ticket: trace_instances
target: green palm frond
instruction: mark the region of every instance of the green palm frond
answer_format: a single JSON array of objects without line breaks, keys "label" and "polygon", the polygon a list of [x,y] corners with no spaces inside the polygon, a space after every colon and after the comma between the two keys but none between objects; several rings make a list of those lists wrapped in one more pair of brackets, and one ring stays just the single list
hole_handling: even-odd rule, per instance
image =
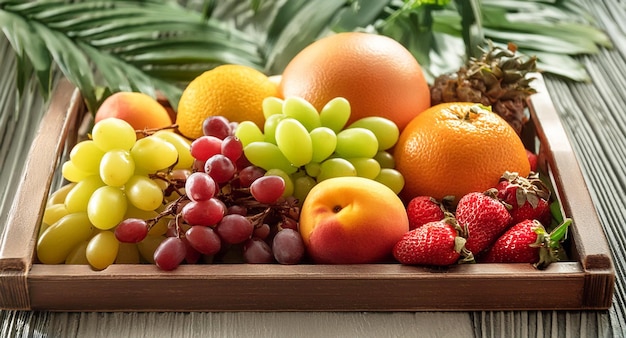
[{"label": "green palm frond", "polygon": [[[0,0],[0,26],[16,52],[19,66],[18,85],[23,85],[25,79],[34,71],[45,94],[50,92],[50,73],[55,65],[80,89],[90,109],[94,109],[98,105],[97,86],[103,86],[112,91],[129,90],[145,92],[154,96],[157,88],[175,105],[181,92],[179,83],[188,81],[203,71],[220,64],[229,63],[245,64],[262,70],[264,63],[259,53],[257,44],[244,34],[215,20],[205,20],[199,12],[189,10],[170,1],[84,1],[80,2],[58,1],[22,1]],[[103,83],[97,82],[101,76]]]},{"label": "green palm frond", "polygon": [[458,69],[486,38],[497,44],[516,43],[522,53],[538,56],[540,69],[578,81],[589,79],[585,69],[576,59],[576,54],[597,53],[600,47],[611,47],[611,42],[589,15],[575,1],[559,0],[392,0],[376,1],[363,0],[319,1],[297,0],[39,0],[0,0],[0,27],[15,51],[17,62],[16,82],[21,91],[34,74],[47,96],[52,86],[51,74],[58,69],[80,89],[92,112],[106,93],[124,90],[139,91],[153,95],[158,88],[175,106],[185,84],[201,73],[218,65],[228,63],[248,65],[271,75],[280,73],[291,59],[302,49],[323,35],[343,31],[368,31],[390,36],[405,45],[416,56],[429,79]]}]

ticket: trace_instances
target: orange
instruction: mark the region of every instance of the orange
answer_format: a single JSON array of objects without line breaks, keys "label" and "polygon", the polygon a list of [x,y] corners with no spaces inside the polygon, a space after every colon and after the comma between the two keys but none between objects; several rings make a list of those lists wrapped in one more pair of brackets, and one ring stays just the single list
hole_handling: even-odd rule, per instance
[{"label": "orange", "polygon": [[320,111],[328,101],[336,97],[344,97],[350,102],[352,113],[349,123],[366,116],[381,116],[394,121],[400,130],[414,117],[430,106],[430,96],[429,87],[419,64],[411,53],[397,41],[385,36],[359,32],[345,32],[323,38],[309,45],[295,56],[288,64],[282,74],[280,85],[280,91],[283,97],[298,96],[310,102]]},{"label": "orange", "polygon": [[467,102],[456,103],[444,103],[431,107],[412,120],[401,133],[394,150],[394,156],[396,160],[396,169],[401,172],[405,179],[405,186],[400,194],[406,202],[419,195],[430,196],[440,200],[446,196],[454,196],[456,201],[469,192],[480,192],[496,186],[504,171],[518,172],[521,176],[527,176],[530,170],[530,166],[523,143],[514,130],[504,119],[482,106]]},{"label": "orange", "polygon": [[202,126],[205,119],[210,116],[223,116],[232,122],[252,121],[262,129],[265,121],[262,109],[262,102],[267,97],[278,95],[277,84],[264,74],[253,68],[241,65],[222,65],[207,71],[200,75],[190,82],[184,90],[179,101],[176,121],[180,133],[189,138],[194,139],[203,135]]},{"label": "orange", "polygon": [[153,129],[167,127],[173,125],[168,111],[157,100],[146,94],[137,92],[117,92],[106,98],[97,111],[95,115],[94,122],[96,123],[108,117],[115,117],[126,121],[136,130]]}]

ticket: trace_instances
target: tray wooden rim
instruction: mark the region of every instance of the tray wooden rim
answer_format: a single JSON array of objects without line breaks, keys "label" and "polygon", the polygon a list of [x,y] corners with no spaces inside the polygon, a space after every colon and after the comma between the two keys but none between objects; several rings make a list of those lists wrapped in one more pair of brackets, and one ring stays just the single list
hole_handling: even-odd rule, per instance
[{"label": "tray wooden rim", "polygon": [[99,273],[83,266],[33,264],[37,230],[54,171],[68,145],[75,141],[77,123],[84,110],[80,95],[66,79],[58,85],[32,146],[22,181],[11,209],[0,245],[0,308],[29,310],[76,311],[431,311],[504,310],[551,309],[575,310],[608,309],[612,303],[615,275],[609,247],[575,156],[540,74],[536,74],[534,85],[538,92],[529,99],[533,130],[540,144],[539,151],[540,163],[548,167],[557,196],[561,200],[564,213],[575,221],[570,231],[574,261],[553,263],[547,270],[539,271],[526,264],[485,264],[459,265],[444,269],[404,266],[396,264],[332,265],[296,265],[292,266],[235,264],[213,265],[185,265],[172,272],[162,272],[152,265],[114,265]]}]

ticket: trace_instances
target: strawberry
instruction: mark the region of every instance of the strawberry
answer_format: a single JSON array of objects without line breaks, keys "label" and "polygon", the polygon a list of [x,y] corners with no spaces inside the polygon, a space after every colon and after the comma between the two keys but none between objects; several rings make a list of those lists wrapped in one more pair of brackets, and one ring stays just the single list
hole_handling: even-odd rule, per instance
[{"label": "strawberry", "polygon": [[537,170],[538,158],[537,154],[527,149],[526,150],[526,154],[530,164],[530,169],[532,172],[536,172]]},{"label": "strawberry", "polygon": [[539,221],[544,225],[549,225],[551,222],[551,214],[549,202],[550,196],[550,189],[541,181],[536,173],[531,173],[527,178],[519,176],[517,173],[512,173],[507,171],[503,175],[497,187],[498,192],[497,197],[510,206],[510,211],[514,224],[527,219],[535,219]]},{"label": "strawberry", "polygon": [[544,269],[551,263],[559,260],[559,251],[566,236],[568,227],[571,223],[571,219],[567,219],[548,234],[543,225],[536,220],[524,220],[514,225],[495,241],[492,247],[485,252],[484,256],[480,257],[479,261],[487,263],[532,263],[539,269]]},{"label": "strawberry", "polygon": [[446,217],[445,219],[427,223],[422,226],[407,232],[396,244],[393,249],[393,255],[401,264],[414,265],[448,266],[456,263],[463,256],[469,256],[467,260],[474,260],[464,248],[465,239],[458,234],[458,226],[454,218],[450,217]]},{"label": "strawberry", "polygon": [[444,219],[446,210],[442,203],[431,197],[427,196],[418,196],[410,200],[410,201],[407,205],[407,212],[409,223],[409,230],[412,230],[430,222],[437,221]]},{"label": "strawberry", "polygon": [[468,193],[459,200],[456,210],[456,218],[460,226],[467,234],[467,240],[465,247],[470,251],[476,255],[489,247],[508,227],[511,223],[512,218],[504,204],[494,196],[497,192],[494,188],[483,193],[477,192]]}]

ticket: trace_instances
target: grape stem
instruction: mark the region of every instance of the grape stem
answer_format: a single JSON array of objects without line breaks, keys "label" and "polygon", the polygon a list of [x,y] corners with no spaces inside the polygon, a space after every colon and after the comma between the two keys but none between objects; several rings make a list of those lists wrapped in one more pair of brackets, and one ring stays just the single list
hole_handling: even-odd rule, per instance
[{"label": "grape stem", "polygon": [[173,124],[168,126],[155,128],[148,128],[139,130],[135,130],[136,133],[145,136],[149,136],[159,131],[164,130],[173,129],[177,129],[178,127],[178,125],[177,124]]}]

